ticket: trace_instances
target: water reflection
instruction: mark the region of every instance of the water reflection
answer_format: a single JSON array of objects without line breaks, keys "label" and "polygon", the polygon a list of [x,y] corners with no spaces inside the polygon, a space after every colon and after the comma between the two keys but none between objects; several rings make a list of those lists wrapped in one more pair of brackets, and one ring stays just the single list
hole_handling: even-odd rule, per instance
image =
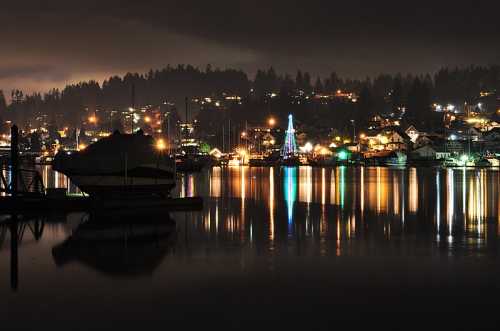
[{"label": "water reflection", "polygon": [[[500,209],[499,175],[497,171],[465,169],[442,170],[429,168],[397,169],[368,167],[310,168],[215,168],[196,174],[180,176],[173,196],[204,196],[204,210],[193,212],[162,212],[154,216],[142,213],[132,220],[106,215],[94,218],[87,214],[19,216],[18,222],[12,222],[12,215],[0,216],[0,262],[0,293],[8,326],[26,322],[28,330],[43,327],[58,314],[68,323],[59,323],[62,329],[70,324],[85,330],[94,328],[97,320],[106,329],[121,321],[124,329],[142,327],[145,321],[159,320],[166,325],[172,325],[172,319],[178,316],[184,329],[190,320],[200,321],[196,328],[206,327],[206,321],[217,315],[218,328],[227,322],[219,312],[235,317],[227,324],[240,326],[243,319],[270,314],[252,325],[252,330],[267,324],[266,318],[277,322],[272,327],[283,328],[284,315],[291,313],[301,317],[290,322],[306,329],[316,328],[312,321],[320,319],[310,303],[326,304],[342,310],[327,317],[342,318],[350,325],[362,316],[369,316],[369,323],[373,328],[373,318],[378,316],[382,326],[387,324],[387,311],[393,311],[398,325],[405,325],[416,312],[426,314],[435,311],[446,318],[443,325],[463,323],[456,319],[456,308],[461,306],[459,316],[472,316],[471,330],[479,329],[477,316],[486,316],[482,302],[497,302]],[[250,311],[248,303],[260,303],[251,307],[262,307],[261,311]],[[323,329],[340,324],[327,320]],[[273,309],[261,304],[263,299],[272,304]],[[131,324],[128,315],[138,320],[138,324]],[[20,293],[10,293],[9,285]]]},{"label": "water reflection", "polygon": [[41,166],[37,166],[35,170],[38,170],[42,177],[44,184],[46,188],[67,188],[67,193],[72,194],[81,194],[81,191],[63,174],[52,170],[52,167],[49,165],[43,165]]},{"label": "water reflection", "polygon": [[287,219],[289,224],[291,224],[293,220],[293,210],[296,198],[296,191],[297,181],[296,172],[296,168],[285,167],[284,170],[285,175],[284,176],[284,183],[283,181],[285,199],[287,206]]},{"label": "water reflection", "polygon": [[[75,261],[107,274],[130,272],[131,275],[152,272],[162,261],[168,258],[168,249],[174,255],[192,259],[202,256],[235,256],[239,263],[247,262],[267,254],[273,257],[294,255],[301,256],[355,256],[448,255],[498,256],[500,211],[499,172],[490,170],[413,168],[401,169],[366,167],[310,168],[260,168],[236,167],[232,168],[214,168],[200,173],[180,176],[174,196],[189,196],[198,195],[204,197],[204,208],[202,212],[172,213],[172,219],[165,213],[152,218],[140,214],[140,226],[133,226],[121,218],[109,226],[111,218],[107,216],[100,222],[87,222],[83,226],[70,215],[31,219],[24,215],[14,228],[8,217],[0,219],[0,252],[8,250],[16,257],[18,244],[21,250],[30,242],[50,241],[55,262],[59,267]],[[48,170],[44,174],[47,185],[72,185],[66,179]],[[12,258],[12,285],[17,288],[17,260]],[[96,240],[103,234],[114,236],[113,240]],[[137,234],[142,235],[142,240],[133,240]],[[269,268],[274,268],[275,261],[271,259]]]},{"label": "water reflection", "polygon": [[[484,247],[488,235],[497,237],[499,213],[498,171],[467,169],[448,169],[444,170],[428,168],[393,169],[384,167],[352,168],[348,167],[328,168],[301,167],[297,168],[258,168],[236,167],[223,169],[215,168],[205,174],[200,174],[192,184],[201,186],[205,177],[209,180],[207,196],[215,200],[208,200],[207,208],[212,205],[218,222],[228,222],[227,228],[230,232],[238,230],[242,239],[258,240],[259,229],[266,229],[263,237],[272,242],[284,235],[292,234],[295,240],[318,238],[321,248],[333,238],[336,244],[335,253],[344,253],[341,242],[380,234],[384,240],[409,238],[418,233],[431,235],[428,240],[436,244],[455,249],[475,249]],[[282,220],[287,222],[286,231],[280,234]],[[203,187],[196,190],[203,195]],[[488,233],[489,228],[494,229],[495,233]],[[275,185],[279,179],[281,186]]]},{"label": "water reflection", "polygon": [[175,223],[166,215],[142,215],[139,219],[124,219],[114,220],[109,216],[105,218],[96,218],[92,217],[79,225],[65,241],[57,245],[51,250],[55,264],[59,267],[78,262],[104,274],[108,274],[115,277],[134,277],[142,275],[150,275],[160,264],[164,258],[172,249],[175,243]]}]

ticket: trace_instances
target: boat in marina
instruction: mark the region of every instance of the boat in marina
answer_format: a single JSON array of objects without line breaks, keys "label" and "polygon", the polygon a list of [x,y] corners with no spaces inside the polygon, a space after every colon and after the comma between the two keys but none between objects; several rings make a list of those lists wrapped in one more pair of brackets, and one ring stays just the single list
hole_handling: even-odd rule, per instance
[{"label": "boat in marina", "polygon": [[128,195],[151,195],[166,197],[175,185],[175,176],[176,172],[175,159],[165,151],[165,145],[161,140],[155,141],[152,136],[144,135],[142,131],[132,134],[123,134],[116,132],[110,136],[102,139],[83,150],[72,152],[60,151],[53,160],[53,169],[66,175],[77,186],[84,192],[94,197],[108,197]]}]

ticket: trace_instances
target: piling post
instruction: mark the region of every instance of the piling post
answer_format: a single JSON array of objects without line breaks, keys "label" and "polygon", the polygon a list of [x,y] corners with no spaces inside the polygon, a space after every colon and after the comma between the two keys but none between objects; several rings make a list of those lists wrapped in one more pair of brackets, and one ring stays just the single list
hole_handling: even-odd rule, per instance
[{"label": "piling post", "polygon": [[10,227],[11,241],[10,240],[11,245],[10,250],[11,250],[10,263],[10,269],[11,275],[10,279],[11,283],[11,288],[15,293],[18,288],[18,230],[18,222],[17,215],[13,215],[9,227]]},{"label": "piling post", "polygon": [[15,124],[11,128],[11,192],[12,196],[17,196],[18,190],[18,181],[19,161],[18,138],[18,128]]}]

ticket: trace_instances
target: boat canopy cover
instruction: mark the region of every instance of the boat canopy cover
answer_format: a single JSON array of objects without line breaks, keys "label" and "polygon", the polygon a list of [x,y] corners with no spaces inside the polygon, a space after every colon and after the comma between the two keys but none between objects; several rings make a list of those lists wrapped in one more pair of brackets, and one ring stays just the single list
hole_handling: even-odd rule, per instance
[{"label": "boat canopy cover", "polygon": [[81,151],[69,154],[61,150],[54,159],[53,164],[54,170],[61,172],[67,175],[76,174],[102,174],[113,173],[136,168],[140,166],[159,164],[164,167],[168,157],[159,155],[155,148],[153,138],[140,132],[133,134],[121,134],[116,132],[110,136],[102,139]]}]

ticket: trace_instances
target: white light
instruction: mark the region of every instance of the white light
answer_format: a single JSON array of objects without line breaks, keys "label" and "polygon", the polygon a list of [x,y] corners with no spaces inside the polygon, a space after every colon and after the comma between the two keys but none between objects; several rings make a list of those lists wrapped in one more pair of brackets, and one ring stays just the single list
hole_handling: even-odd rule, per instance
[{"label": "white light", "polygon": [[307,142],[303,147],[300,147],[300,150],[305,153],[309,153],[313,150],[313,146],[311,142]]}]

